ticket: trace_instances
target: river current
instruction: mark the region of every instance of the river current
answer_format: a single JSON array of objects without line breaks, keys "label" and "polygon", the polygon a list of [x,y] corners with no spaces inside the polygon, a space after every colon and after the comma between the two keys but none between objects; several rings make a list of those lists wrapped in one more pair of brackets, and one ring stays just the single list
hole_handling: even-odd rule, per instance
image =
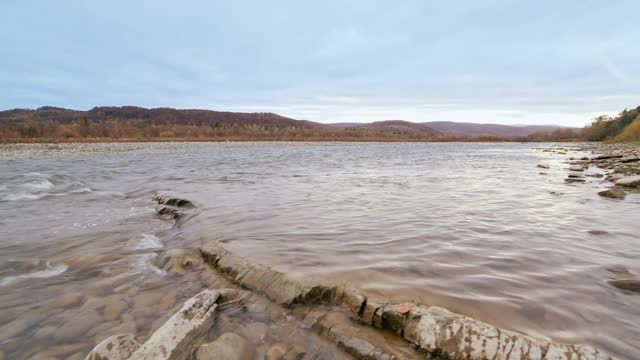
[{"label": "river current", "polygon": [[[406,301],[439,306],[511,330],[556,341],[596,345],[625,358],[640,358],[640,295],[617,289],[606,282],[621,272],[640,275],[640,194],[630,193],[624,201],[602,198],[596,194],[609,184],[600,177],[586,177],[586,183],[566,184],[569,157],[587,155],[579,152],[542,152],[543,148],[568,144],[470,143],[265,143],[137,143],[42,145],[0,145],[0,358],[23,359],[38,357],[81,360],[96,342],[111,333],[134,332],[143,339],[186,299],[209,285],[202,276],[168,273],[158,264],[159,253],[172,249],[194,248],[209,240],[220,240],[227,248],[254,261],[297,276],[353,285],[383,301]],[[196,206],[177,227],[155,215],[153,193],[168,190],[194,202]],[[588,172],[603,172],[593,167]]]}]

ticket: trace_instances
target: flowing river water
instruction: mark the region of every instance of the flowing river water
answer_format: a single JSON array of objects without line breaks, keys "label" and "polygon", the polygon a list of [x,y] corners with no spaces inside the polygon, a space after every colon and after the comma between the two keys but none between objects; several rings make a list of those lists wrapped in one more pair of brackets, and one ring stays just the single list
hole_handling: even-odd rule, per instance
[{"label": "flowing river water", "polygon": [[[529,335],[564,342],[593,344],[625,358],[640,358],[640,295],[613,288],[607,281],[621,272],[640,274],[640,194],[630,194],[622,201],[601,198],[596,193],[608,185],[603,179],[590,176],[585,184],[565,184],[569,158],[583,153],[546,153],[540,149],[560,144],[468,143],[118,143],[110,144],[0,145],[0,359],[82,359],[96,342],[113,333],[131,332],[143,340],[189,297],[210,285],[205,274],[166,271],[161,259],[169,250],[195,248],[208,240],[220,240],[230,251],[297,277],[350,284],[383,301],[405,301],[446,307],[450,310]],[[168,189],[197,204],[177,227],[155,215],[153,193]],[[550,169],[536,167],[544,162]]]}]

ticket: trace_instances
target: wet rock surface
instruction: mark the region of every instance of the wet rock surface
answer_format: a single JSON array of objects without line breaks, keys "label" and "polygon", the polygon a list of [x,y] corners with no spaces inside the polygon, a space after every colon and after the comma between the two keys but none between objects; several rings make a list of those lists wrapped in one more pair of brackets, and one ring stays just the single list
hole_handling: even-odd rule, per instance
[{"label": "wet rock surface", "polygon": [[[629,193],[637,193],[640,186],[640,154],[640,147],[636,144],[626,144],[589,143],[577,145],[569,149],[552,147],[543,149],[542,151],[560,154],[564,152],[590,152],[594,155],[577,158],[572,156],[569,160],[570,167],[565,182],[577,186],[587,183],[587,178],[591,178],[604,184],[613,183],[613,187],[597,192],[602,197],[620,200],[624,200]],[[600,172],[590,172],[591,169],[601,169]]]},{"label": "wet rock surface", "polygon": [[131,355],[130,359],[136,360],[159,359],[176,360],[187,359],[193,342],[204,335],[213,324],[215,312],[220,293],[214,290],[205,290],[186,302],[182,308],[175,314],[161,327],[137,350]]},{"label": "wet rock surface", "polygon": [[120,334],[111,336],[101,342],[87,355],[86,360],[127,360],[140,346],[132,334]]},{"label": "wet rock surface", "polygon": [[192,201],[186,199],[176,194],[169,192],[157,192],[153,199],[159,204],[156,208],[156,212],[161,218],[168,219],[179,220],[185,216],[185,210],[195,207]]},{"label": "wet rock surface", "polygon": [[626,192],[620,188],[616,187],[614,187],[600,192],[599,191],[598,195],[609,198],[623,200],[626,196]]},{"label": "wet rock surface", "polygon": [[[610,355],[590,346],[582,345],[565,345],[537,339],[506,330],[454,313],[442,308],[408,303],[396,304],[380,304],[368,301],[367,297],[356,289],[348,287],[334,287],[308,284],[263,266],[254,265],[227,251],[216,242],[210,242],[201,249],[202,256],[207,262],[222,272],[234,282],[250,290],[264,294],[269,299],[287,307],[295,305],[305,307],[321,304],[326,307],[324,311],[306,311],[299,326],[305,329],[315,330],[329,339],[337,346],[358,359],[383,359],[410,358],[418,355],[412,352],[400,355],[398,347],[388,347],[373,335],[365,336],[363,331],[343,320],[338,320],[345,313],[332,309],[345,309],[351,318],[367,325],[396,335],[398,340],[409,342],[400,348],[410,349],[410,343],[433,358],[458,359],[611,359]],[[268,350],[275,356],[282,356],[283,351],[276,347]],[[254,274],[251,281],[243,282],[247,274]],[[267,291],[273,286],[278,289],[278,293]]]}]

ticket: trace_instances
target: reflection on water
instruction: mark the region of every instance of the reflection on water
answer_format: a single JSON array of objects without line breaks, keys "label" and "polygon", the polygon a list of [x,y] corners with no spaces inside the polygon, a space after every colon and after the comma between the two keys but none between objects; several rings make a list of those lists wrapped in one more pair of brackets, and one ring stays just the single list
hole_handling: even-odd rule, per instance
[{"label": "reflection on water", "polygon": [[[34,355],[81,359],[97,341],[113,333],[133,332],[142,340],[188,297],[215,283],[200,269],[178,271],[167,264],[166,255],[211,239],[222,240],[229,249],[296,276],[350,283],[381,299],[439,305],[502,327],[559,341],[589,343],[633,359],[640,355],[640,297],[614,288],[608,282],[617,270],[639,275],[640,237],[637,231],[639,194],[632,194],[624,201],[612,201],[595,195],[605,184],[601,178],[588,178],[586,184],[565,184],[569,156],[540,152],[541,144],[413,144],[197,143],[193,144],[106,144],[57,146],[64,151],[55,156],[40,156],[42,146],[0,148],[0,211],[0,352],[10,358],[28,358]],[[198,205],[178,228],[154,216],[153,191],[174,190]],[[543,176],[536,164],[549,164]]]}]

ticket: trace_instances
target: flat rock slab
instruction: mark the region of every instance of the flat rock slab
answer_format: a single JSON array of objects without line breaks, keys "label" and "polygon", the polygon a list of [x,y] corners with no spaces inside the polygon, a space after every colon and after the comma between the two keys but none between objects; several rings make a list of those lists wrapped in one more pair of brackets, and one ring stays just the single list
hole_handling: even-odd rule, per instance
[{"label": "flat rock slab", "polygon": [[528,337],[508,330],[500,329],[485,323],[450,312],[443,308],[416,306],[411,311],[405,324],[403,336],[409,341],[432,354],[448,359],[552,359],[563,360],[582,359],[586,360],[613,359],[610,355],[590,346],[582,345],[571,345],[552,343]]},{"label": "flat rock slab", "polygon": [[637,175],[633,176],[629,176],[621,178],[615,181],[616,186],[617,185],[629,187],[639,187],[640,185],[640,175]]},{"label": "flat rock slab", "polygon": [[216,302],[220,296],[220,292],[213,290],[205,290],[188,300],[179,311],[175,314],[148,339],[138,350],[134,352],[130,358],[132,360],[182,360],[187,359],[190,355],[190,347],[194,340],[204,335],[213,325],[215,310],[217,306]]},{"label": "flat rock slab", "polygon": [[[212,242],[201,248],[201,254],[204,259],[238,284],[263,294],[273,301],[285,306],[322,304],[329,305],[341,305],[351,313],[352,317],[373,326],[396,334],[399,341],[403,338],[435,358],[458,359],[549,359],[566,360],[581,359],[585,360],[610,359],[609,355],[587,345],[568,345],[539,340],[506,330],[436,307],[427,307],[409,303],[399,304],[380,304],[368,301],[367,297],[356,289],[346,287],[314,286],[291,278],[284,274],[259,265],[254,265],[222,248],[218,243]],[[371,342],[361,336],[354,336],[355,332],[342,323],[331,321],[331,317],[312,312],[302,322],[301,327],[308,329],[319,329],[339,346],[359,359],[394,359],[394,354],[381,348],[379,342]]]}]

